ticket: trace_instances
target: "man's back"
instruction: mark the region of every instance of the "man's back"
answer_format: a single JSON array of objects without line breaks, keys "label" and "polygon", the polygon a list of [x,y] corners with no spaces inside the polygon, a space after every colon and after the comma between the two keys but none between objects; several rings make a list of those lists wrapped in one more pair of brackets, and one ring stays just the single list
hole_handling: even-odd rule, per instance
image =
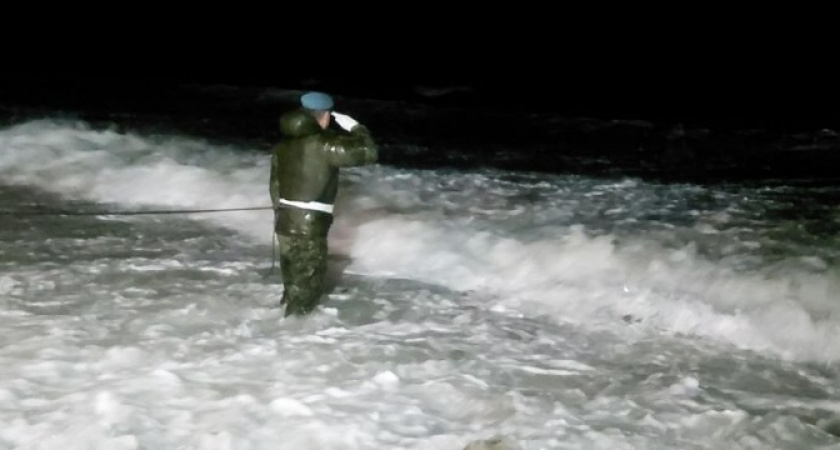
[{"label": "man's back", "polygon": [[[378,151],[366,128],[360,125],[354,127],[349,134],[341,135],[331,130],[324,130],[310,113],[304,110],[294,110],[281,117],[281,128],[284,138],[273,150],[270,191],[273,203],[278,206],[292,202],[313,202],[331,207],[335,199],[338,185],[338,168],[373,163],[378,159]],[[330,216],[319,219],[321,212],[297,208],[281,208],[278,217],[278,231],[282,234],[292,234],[325,233],[332,221]]]}]

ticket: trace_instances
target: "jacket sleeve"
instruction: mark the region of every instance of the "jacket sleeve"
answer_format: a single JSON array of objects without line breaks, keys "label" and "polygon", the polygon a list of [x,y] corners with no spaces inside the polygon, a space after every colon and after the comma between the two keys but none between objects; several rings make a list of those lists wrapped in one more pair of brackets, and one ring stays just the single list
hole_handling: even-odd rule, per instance
[{"label": "jacket sleeve", "polygon": [[341,134],[331,133],[324,136],[325,151],[328,159],[331,165],[338,167],[358,166],[373,163],[378,161],[378,147],[372,138],[368,129],[364,126],[360,124],[355,127],[349,134]]},{"label": "jacket sleeve", "polygon": [[272,149],[271,164],[270,178],[269,187],[269,191],[272,204],[276,209],[277,206],[277,202],[279,198],[279,159],[277,153],[278,149],[276,147]]}]

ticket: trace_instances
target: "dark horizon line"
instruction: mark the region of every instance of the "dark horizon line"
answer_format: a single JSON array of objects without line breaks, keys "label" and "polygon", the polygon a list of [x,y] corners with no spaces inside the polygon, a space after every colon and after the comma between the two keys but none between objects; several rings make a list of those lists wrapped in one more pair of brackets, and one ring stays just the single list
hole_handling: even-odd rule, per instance
[{"label": "dark horizon line", "polygon": [[542,112],[576,116],[594,116],[607,119],[647,120],[721,126],[809,128],[840,128],[840,102],[837,98],[837,90],[825,89],[820,85],[801,85],[795,90],[774,90],[760,84],[737,89],[740,85],[728,86],[724,89],[714,85],[697,88],[676,83],[654,86],[650,82],[640,83],[632,79],[610,85],[593,80],[587,84],[539,83],[523,86],[524,78],[486,78],[466,81],[454,76],[449,79],[438,77],[391,78],[387,83],[375,78],[357,79],[335,76],[317,77],[285,76],[239,76],[223,75],[196,77],[185,76],[109,77],[103,74],[92,76],[85,74],[27,74],[13,71],[0,86],[0,104],[6,97],[13,102],[36,98],[48,102],[51,95],[83,102],[86,95],[94,103],[101,97],[121,96],[138,99],[149,93],[188,85],[229,86],[305,90],[321,90],[345,96],[420,103],[435,106],[456,106],[529,112]]}]

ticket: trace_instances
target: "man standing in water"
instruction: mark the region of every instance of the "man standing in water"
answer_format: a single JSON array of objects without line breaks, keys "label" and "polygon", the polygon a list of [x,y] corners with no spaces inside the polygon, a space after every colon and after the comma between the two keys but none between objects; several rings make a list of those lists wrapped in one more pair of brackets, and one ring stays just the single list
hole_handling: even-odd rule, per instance
[{"label": "man standing in water", "polygon": [[[335,103],[329,95],[319,92],[308,92],[300,97],[301,107],[283,115],[280,120],[282,140],[273,150],[269,190],[275,213],[275,232],[278,237],[281,256],[280,262],[285,290],[280,304],[286,304],[285,316],[307,314],[315,308],[323,295],[328,251],[327,236],[333,221],[333,205],[338,187],[339,168],[369,164],[378,161],[378,149],[367,128],[349,116],[332,111]],[[346,133],[341,133],[328,129],[331,116]]]}]

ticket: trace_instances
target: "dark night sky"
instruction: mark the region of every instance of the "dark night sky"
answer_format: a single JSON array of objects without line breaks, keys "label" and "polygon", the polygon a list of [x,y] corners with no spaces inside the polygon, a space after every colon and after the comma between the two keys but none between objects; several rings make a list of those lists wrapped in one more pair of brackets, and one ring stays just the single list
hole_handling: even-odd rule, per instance
[{"label": "dark night sky", "polygon": [[[7,56],[0,74],[0,90],[38,90],[42,85],[69,81],[102,86],[109,96],[144,86],[189,82],[274,86],[290,88],[306,87],[305,80],[323,80],[318,86],[340,93],[421,101],[412,88],[416,86],[473,86],[474,94],[435,99],[471,103],[486,107],[535,109],[566,114],[744,122],[789,123],[799,122],[828,123],[838,118],[840,91],[835,15],[816,7],[744,8],[689,5],[685,9],[597,4],[589,11],[575,11],[565,5],[486,5],[462,9],[432,2],[419,5],[386,5],[358,15],[343,14],[332,7],[298,14],[291,3],[276,14],[266,9],[237,22],[235,10],[224,24],[208,23],[206,30],[192,30],[177,22],[178,39],[165,37],[165,17],[159,17],[150,33],[139,33],[134,43],[119,35],[104,34],[96,41],[72,46],[68,35],[47,47],[36,43],[29,50],[16,40],[11,47],[33,58],[32,62]],[[259,25],[259,19],[277,22]]]},{"label": "dark night sky", "polygon": [[[596,39],[594,34],[558,33],[559,25],[521,35],[501,27],[486,35],[467,30],[438,35],[428,33],[407,41],[386,34],[355,40],[356,35],[338,34],[312,46],[296,48],[286,35],[272,51],[271,46],[207,54],[153,54],[154,58],[82,61],[37,67],[18,65],[0,75],[0,104],[10,91],[18,99],[48,91],[59,93],[83,87],[87,95],[113,97],[184,83],[198,83],[259,86],[299,89],[316,88],[340,94],[489,108],[547,111],[573,116],[585,115],[606,118],[682,121],[743,127],[840,128],[840,75],[830,43],[793,42],[791,30],[774,30],[774,34],[752,35],[738,41],[710,40],[718,31],[711,26],[689,41],[675,41],[665,32],[640,39],[618,35]],[[436,97],[420,96],[416,88],[470,87],[449,95]]]},{"label": "dark night sky", "polygon": [[[386,16],[372,28],[343,23],[322,32],[294,32],[284,27],[267,28],[261,37],[243,39],[218,31],[201,35],[197,41],[173,41],[166,50],[101,47],[81,47],[65,54],[65,60],[42,55],[40,66],[17,62],[0,72],[0,120],[25,117],[9,105],[37,105],[41,110],[70,105],[95,111],[90,116],[101,120],[114,110],[171,111],[184,115],[184,122],[203,115],[202,106],[221,114],[237,114],[236,130],[263,137],[278,111],[255,103],[234,108],[191,97],[181,103],[173,93],[183,84],[229,85],[300,90],[315,89],[341,95],[511,111],[544,112],[560,116],[651,121],[659,131],[681,122],[690,130],[709,128],[712,136],[759,135],[763,133],[726,133],[730,130],[761,129],[773,136],[812,136],[825,127],[840,132],[840,77],[833,23],[816,23],[822,16],[829,22],[834,16],[813,9],[797,18],[786,8],[773,21],[755,11],[740,16],[708,7],[703,17],[697,10],[670,18],[651,13],[652,21],[668,27],[655,27],[623,17],[616,11],[597,15],[598,27],[569,27],[579,17],[572,14],[559,16],[546,13],[542,19],[496,20],[470,15],[458,19],[431,9],[431,17],[417,18],[421,27],[403,31],[406,16]],[[834,176],[835,149],[812,151],[812,158],[790,176],[813,173]],[[451,134],[479,134],[490,142],[503,125],[478,123],[481,117],[494,116],[477,114],[459,130],[457,120],[445,125]],[[756,167],[750,148],[768,148],[763,141],[740,146],[742,157],[731,164],[749,169]],[[761,164],[785,171],[791,160],[770,153]],[[449,95],[431,96],[420,93],[453,87]],[[393,121],[406,126],[413,119],[408,115]],[[716,141],[707,148],[729,149]],[[721,16],[729,23],[726,30],[721,29]],[[517,121],[520,130],[530,129]],[[721,158],[735,152],[713,155]]]}]

